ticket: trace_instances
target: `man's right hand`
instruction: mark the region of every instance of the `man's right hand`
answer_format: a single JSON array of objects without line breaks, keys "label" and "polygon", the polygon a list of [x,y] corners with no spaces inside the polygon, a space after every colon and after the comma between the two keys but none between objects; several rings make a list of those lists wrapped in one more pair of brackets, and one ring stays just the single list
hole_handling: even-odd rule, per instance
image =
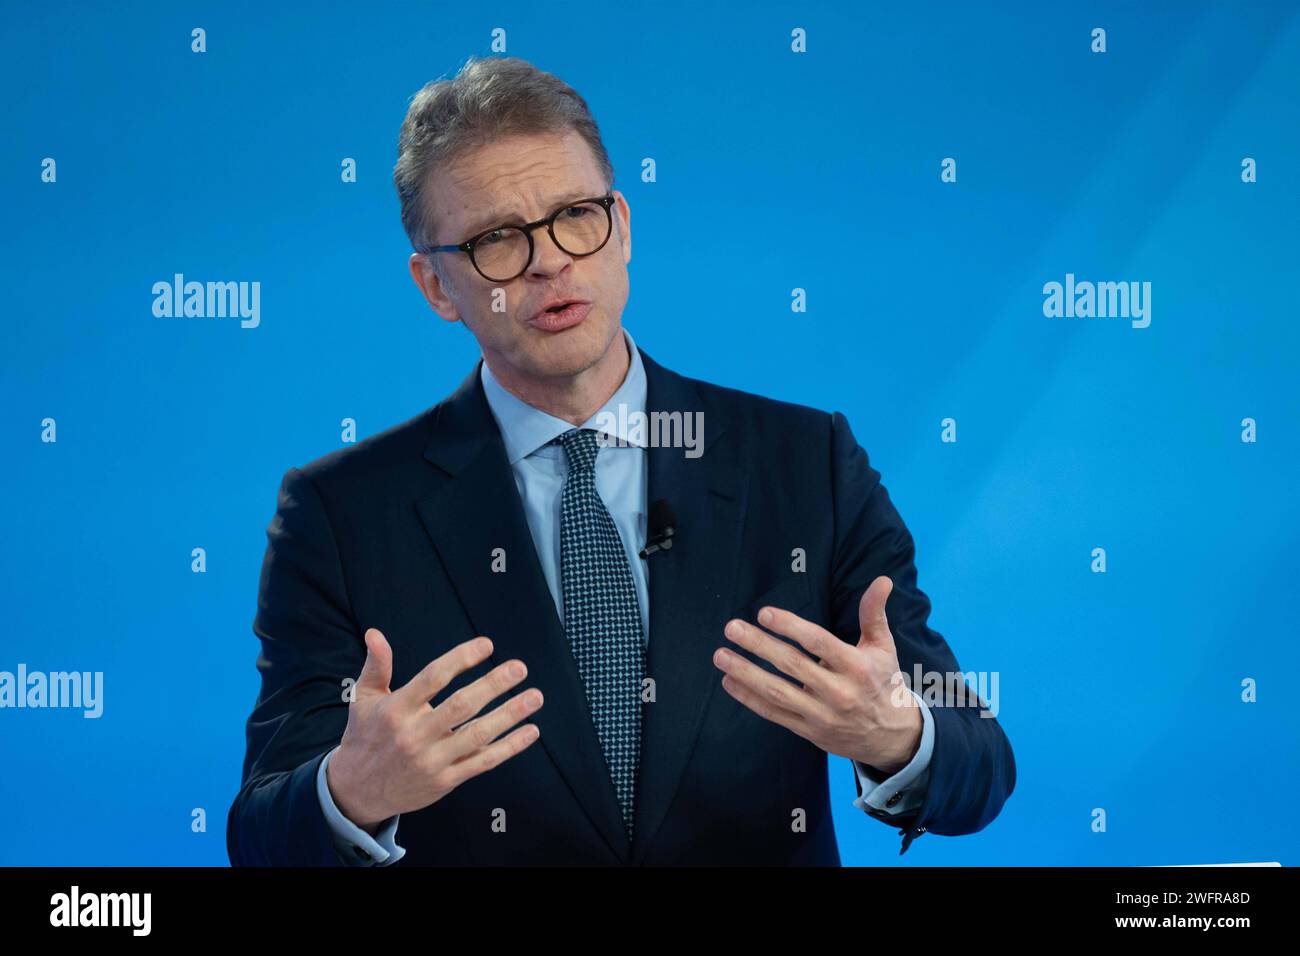
[{"label": "man's right hand", "polygon": [[367,658],[353,691],[345,733],[326,770],[326,781],[336,806],[350,821],[373,835],[381,823],[394,815],[421,809],[439,800],[464,781],[493,768],[530,746],[541,733],[535,724],[526,724],[497,741],[510,728],[542,706],[541,690],[531,687],[482,716],[474,718],[484,706],[526,678],[527,669],[521,660],[506,661],[433,708],[429,702],[459,674],[486,660],[492,652],[492,642],[484,636],[462,643],[428,664],[403,687],[391,691],[392,651],[382,632],[372,627],[365,632]]}]

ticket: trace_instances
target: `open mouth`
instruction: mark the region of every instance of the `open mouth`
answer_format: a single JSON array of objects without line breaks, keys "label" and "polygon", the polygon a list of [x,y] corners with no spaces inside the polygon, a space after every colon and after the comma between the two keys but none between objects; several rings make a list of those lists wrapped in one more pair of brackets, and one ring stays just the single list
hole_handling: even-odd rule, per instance
[{"label": "open mouth", "polygon": [[558,332],[581,323],[586,318],[592,303],[576,300],[568,300],[553,305],[536,314],[531,321],[532,326],[548,332]]}]

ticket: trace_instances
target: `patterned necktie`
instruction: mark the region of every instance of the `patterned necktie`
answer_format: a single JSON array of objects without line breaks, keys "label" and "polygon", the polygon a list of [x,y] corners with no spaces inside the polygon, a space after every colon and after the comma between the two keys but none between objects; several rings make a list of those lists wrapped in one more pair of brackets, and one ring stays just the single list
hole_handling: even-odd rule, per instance
[{"label": "patterned necktie", "polygon": [[581,677],[597,734],[622,810],[628,838],[632,840],[633,808],[641,745],[641,685],[646,670],[638,600],[627,556],[615,525],[596,489],[594,468],[598,450],[595,430],[574,428],[554,440],[563,446],[570,466],[562,491],[560,540],[565,632]]}]

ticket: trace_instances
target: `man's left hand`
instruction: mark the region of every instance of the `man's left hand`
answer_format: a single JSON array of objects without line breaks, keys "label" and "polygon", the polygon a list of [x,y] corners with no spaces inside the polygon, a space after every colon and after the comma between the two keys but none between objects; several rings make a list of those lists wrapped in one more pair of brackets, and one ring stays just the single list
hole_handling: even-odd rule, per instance
[{"label": "man's left hand", "polygon": [[859,603],[860,641],[853,647],[831,632],[788,611],[770,607],[760,609],[757,621],[769,630],[795,641],[808,654],[740,619],[729,621],[723,633],[729,640],[776,667],[789,680],[768,671],[725,647],[715,652],[714,663],[724,673],[722,684],[728,693],[753,712],[796,733],[828,752],[852,759],[889,777],[908,764],[918,749],[924,724],[919,702],[903,685],[895,644],[885,613],[885,603],[892,590],[892,580],[883,575],[874,580]]}]

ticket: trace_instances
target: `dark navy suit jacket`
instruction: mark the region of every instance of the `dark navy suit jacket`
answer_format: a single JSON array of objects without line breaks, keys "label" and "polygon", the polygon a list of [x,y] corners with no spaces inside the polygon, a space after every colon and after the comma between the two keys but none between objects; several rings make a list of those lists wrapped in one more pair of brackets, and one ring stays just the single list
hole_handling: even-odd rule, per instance
[{"label": "dark navy suit jacket", "polygon": [[[917,586],[913,539],[843,417],[689,379],[661,367],[642,352],[647,378],[647,411],[704,412],[704,454],[690,459],[681,448],[649,448],[647,500],[667,499],[676,515],[675,546],[649,557],[650,626],[647,665],[657,699],[646,705],[633,841],[629,843],[573,658],[541,570],[499,432],[484,396],[477,368],[448,399],[413,419],[285,474],[270,527],[253,630],[261,642],[261,690],[248,724],[243,783],[228,815],[228,853],[235,865],[341,865],[315,792],[318,763],[340,740],[348,719],[343,684],[363,669],[365,628],[379,627],[394,649],[392,688],[403,685],[433,658],[480,634],[492,638],[496,653],[432,699],[433,705],[502,661],[518,657],[530,668],[525,684],[543,690],[539,742],[424,809],[402,814],[397,837],[407,854],[394,865],[672,864],[839,865],[829,799],[827,754],[808,741],[744,708],[723,689],[711,655],[724,645],[723,625],[734,616],[752,621],[765,603],[789,609],[856,644],[859,599],[877,575],[893,579],[886,610],[903,671],[960,671],[946,640],[927,625],[931,602]],[[997,720],[973,706],[934,706],[934,746],[924,804],[906,817],[870,811],[902,836],[901,853],[922,832],[955,835],[981,830],[996,816],[1015,785],[1012,748]],[[492,554],[505,548],[508,573],[493,573]],[[806,571],[791,570],[796,547],[806,554]],[[504,833],[490,825],[496,810],[507,811]],[[802,809],[806,826],[791,825]]]}]

